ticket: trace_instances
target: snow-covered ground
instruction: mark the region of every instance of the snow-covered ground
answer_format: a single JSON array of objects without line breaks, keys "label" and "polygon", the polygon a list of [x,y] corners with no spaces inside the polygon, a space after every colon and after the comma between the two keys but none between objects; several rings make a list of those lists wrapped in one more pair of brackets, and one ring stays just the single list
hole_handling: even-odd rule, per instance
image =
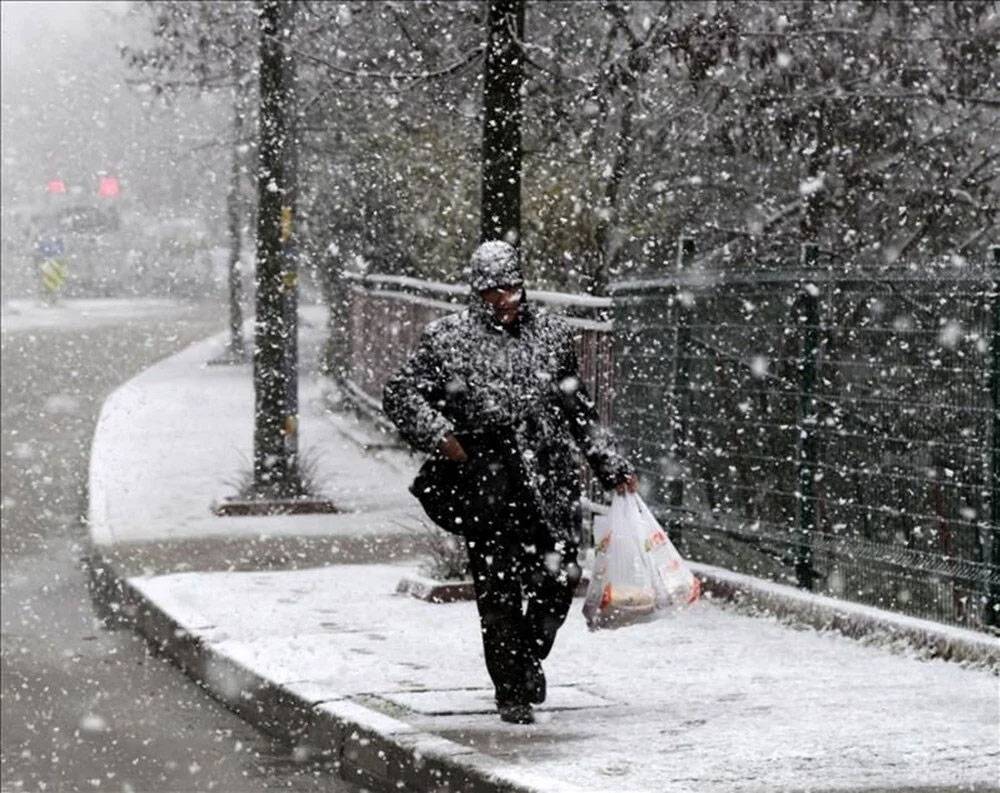
[{"label": "snow-covered ground", "polygon": [[[224,536],[326,535],[336,531],[354,535],[382,531],[400,510],[412,512],[413,501],[406,489],[411,476],[408,470],[365,455],[336,428],[338,423],[327,415],[321,399],[322,382],[317,377],[303,376],[300,385],[300,450],[306,461],[315,463],[317,482],[348,514],[300,516],[292,520],[269,517],[215,517],[211,505],[236,494],[237,484],[252,467],[253,393],[249,366],[209,366],[207,362],[223,353],[225,334],[195,345],[143,372],[112,394],[103,407],[92,447],[90,521],[92,538],[100,544]],[[304,330],[303,357],[310,356],[309,327]],[[314,315],[318,326],[321,319],[314,309],[303,314]]]},{"label": "snow-covered ground", "polygon": [[[133,578],[132,586],[213,651],[317,703],[347,698],[479,753],[499,776],[544,792],[560,785],[593,791],[701,791],[880,790],[924,786],[985,789],[998,781],[998,678],[985,671],[898,655],[830,633],[792,629],[770,619],[743,616],[706,601],[671,619],[617,631],[588,633],[577,602],[546,666],[552,695],[532,728],[503,724],[493,711],[473,603],[431,604],[395,594],[396,584],[419,560],[394,561],[391,546],[383,563],[268,572],[215,570]],[[301,445],[318,453],[320,476],[328,495],[354,511],[342,515],[253,518],[214,518],[211,503],[233,492],[231,481],[246,467],[250,452],[252,397],[249,367],[206,366],[223,347],[217,336],[147,370],[108,399],[96,431],[91,470],[91,530],[98,547],[169,540],[190,541],[193,554],[205,537],[375,536],[420,523],[415,504],[406,491],[415,461],[388,453],[367,453],[336,430],[350,419],[323,414],[319,381],[303,375]],[[306,358],[318,340],[322,319],[308,315],[302,345]]]},{"label": "snow-covered ground", "polygon": [[997,677],[944,662],[921,662],[831,634],[792,630],[773,621],[737,615],[705,601],[673,618],[616,631],[588,633],[578,599],[546,665],[554,706],[582,704],[581,709],[540,709],[538,724],[528,728],[504,725],[492,711],[475,607],[472,603],[430,604],[393,593],[399,578],[411,569],[400,565],[347,565],[296,572],[179,574],[133,581],[147,596],[216,650],[262,676],[306,693],[316,701],[373,694],[370,706],[383,704],[395,717],[518,767],[517,777],[547,791],[545,780],[560,780],[591,791],[709,792],[855,789],[996,784],[999,767]]},{"label": "snow-covered ground", "polygon": [[0,313],[0,328],[4,332],[11,332],[54,328],[85,329],[107,324],[115,324],[124,320],[162,316],[166,318],[176,315],[178,308],[182,305],[180,301],[162,298],[94,298],[62,300],[53,305],[47,305],[37,300],[27,299],[15,299],[4,301]]}]

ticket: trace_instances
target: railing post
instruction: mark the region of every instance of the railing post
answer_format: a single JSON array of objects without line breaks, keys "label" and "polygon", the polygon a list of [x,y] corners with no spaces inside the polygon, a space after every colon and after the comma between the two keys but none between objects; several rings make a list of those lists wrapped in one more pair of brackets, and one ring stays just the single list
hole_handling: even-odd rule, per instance
[{"label": "railing post", "polygon": [[[990,438],[991,453],[990,488],[989,494],[990,506],[990,562],[995,570],[1000,570],[1000,246],[991,247],[992,269],[990,281],[991,295],[989,309],[992,319],[990,380],[991,384],[992,414]],[[994,580],[989,587],[984,622],[988,625],[1000,628],[1000,586]]]},{"label": "railing post", "polygon": [[[819,348],[819,293],[815,285],[806,284],[800,295],[800,322],[804,323],[799,364],[799,383],[798,460],[798,541],[796,545],[795,566],[797,584],[808,591],[813,588],[815,574],[812,555],[812,534],[816,526],[815,505],[815,477],[817,469],[816,408],[813,396],[816,379]],[[807,242],[801,246],[801,266],[805,273],[812,268],[818,258],[818,246]]]},{"label": "railing post", "polygon": [[[689,369],[688,352],[690,337],[690,309],[685,303],[679,287],[674,294],[675,321],[671,386],[671,399],[674,418],[672,429],[672,453],[676,467],[667,487],[671,518],[669,528],[675,546],[681,543],[682,522],[679,512],[684,503],[684,481],[686,476],[687,448],[687,418],[685,413],[689,384]],[[691,237],[679,237],[677,247],[676,270],[679,275],[690,266],[694,256],[695,244]]]},{"label": "railing post", "polygon": [[321,286],[327,309],[327,335],[323,350],[321,364],[322,372],[341,385],[347,377],[350,367],[350,344],[349,339],[353,296],[349,281],[343,277],[343,261],[338,247],[332,245],[325,252]]}]

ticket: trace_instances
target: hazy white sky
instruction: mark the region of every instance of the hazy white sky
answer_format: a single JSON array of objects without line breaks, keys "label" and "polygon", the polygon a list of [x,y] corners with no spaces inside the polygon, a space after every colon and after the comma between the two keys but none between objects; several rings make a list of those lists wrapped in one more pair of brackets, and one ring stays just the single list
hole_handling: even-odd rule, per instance
[{"label": "hazy white sky", "polygon": [[[192,144],[219,137],[215,98],[184,97],[170,109],[125,82],[131,74],[120,54],[120,45],[148,42],[149,16],[128,2],[22,2],[3,0],[0,85],[2,109],[3,203],[35,201],[47,180],[58,177],[86,193],[94,189],[99,171],[119,174],[132,196],[156,206],[168,195],[199,187],[196,174],[206,172],[209,180],[213,179],[213,162],[192,155]],[[220,169],[226,169],[225,152],[219,151]],[[201,200],[197,192],[192,192],[192,201]]]},{"label": "hazy white sky", "polygon": [[130,97],[123,97],[125,70],[116,50],[127,5],[123,3],[51,2],[4,2],[0,6],[2,13],[2,71],[3,149],[7,197],[20,196],[55,175],[73,182],[85,179],[88,173],[120,166],[120,144],[105,132],[110,111],[123,100],[131,106]]},{"label": "hazy white sky", "polygon": [[72,52],[78,43],[101,31],[101,24],[124,16],[128,10],[127,2],[55,2],[4,0],[0,5],[2,19],[3,69],[43,73],[60,61],[60,53]]}]

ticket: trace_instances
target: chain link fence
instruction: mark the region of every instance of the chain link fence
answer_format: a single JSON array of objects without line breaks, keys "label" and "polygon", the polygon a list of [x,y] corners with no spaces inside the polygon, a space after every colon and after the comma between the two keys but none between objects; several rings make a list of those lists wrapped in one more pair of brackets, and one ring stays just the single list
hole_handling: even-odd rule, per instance
[{"label": "chain link fence", "polygon": [[808,246],[793,268],[764,263],[703,267],[684,249],[671,277],[615,285],[616,422],[627,445],[636,452],[654,503],[691,558],[840,597],[972,628],[996,623],[1000,580],[997,519],[997,266],[963,261],[884,266],[826,261]]}]

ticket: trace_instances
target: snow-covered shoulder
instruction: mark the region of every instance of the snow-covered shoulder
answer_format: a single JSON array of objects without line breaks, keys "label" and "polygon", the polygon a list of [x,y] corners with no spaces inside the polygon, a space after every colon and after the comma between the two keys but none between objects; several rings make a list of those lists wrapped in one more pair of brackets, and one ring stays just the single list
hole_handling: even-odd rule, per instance
[{"label": "snow-covered shoulder", "polygon": [[434,337],[442,334],[446,334],[460,330],[470,321],[470,313],[468,309],[463,310],[443,316],[428,323],[424,329],[424,337]]}]

